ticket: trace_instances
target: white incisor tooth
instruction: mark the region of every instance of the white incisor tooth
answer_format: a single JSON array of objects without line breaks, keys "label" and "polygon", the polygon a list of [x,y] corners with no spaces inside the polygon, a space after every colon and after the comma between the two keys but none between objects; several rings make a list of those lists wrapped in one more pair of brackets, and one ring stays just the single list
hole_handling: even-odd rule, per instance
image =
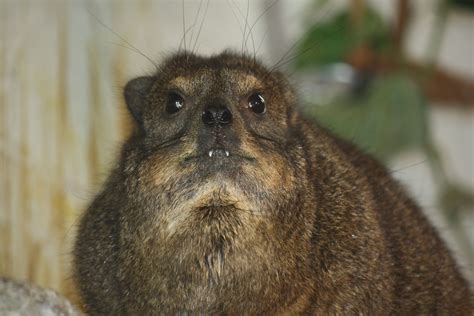
[{"label": "white incisor tooth", "polygon": [[209,157],[212,157],[213,153],[213,150],[210,150],[208,153]]},{"label": "white incisor tooth", "polygon": [[229,154],[229,151],[226,150],[225,153],[225,154],[228,158]]}]

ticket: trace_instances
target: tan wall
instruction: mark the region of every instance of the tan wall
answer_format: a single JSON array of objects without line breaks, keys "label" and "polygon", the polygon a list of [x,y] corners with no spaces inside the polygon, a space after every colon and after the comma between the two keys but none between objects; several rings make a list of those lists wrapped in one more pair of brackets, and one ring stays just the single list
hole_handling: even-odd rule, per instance
[{"label": "tan wall", "polygon": [[[100,182],[118,143],[126,131],[126,116],[122,113],[120,101],[120,87],[124,84],[123,70],[127,60],[126,50],[111,50],[98,30],[91,27],[91,17],[80,2],[69,3],[28,1],[4,2],[0,3],[0,116],[1,120],[0,127],[0,275],[30,280],[42,285],[67,293],[70,283],[71,246],[78,215],[85,206]],[[113,7],[106,20],[120,20],[123,13],[119,7]]]}]

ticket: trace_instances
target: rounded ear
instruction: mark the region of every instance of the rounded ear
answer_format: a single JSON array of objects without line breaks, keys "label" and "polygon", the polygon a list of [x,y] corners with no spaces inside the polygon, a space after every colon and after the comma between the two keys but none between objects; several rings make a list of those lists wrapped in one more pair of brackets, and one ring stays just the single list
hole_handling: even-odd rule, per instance
[{"label": "rounded ear", "polygon": [[127,106],[131,114],[137,122],[137,123],[141,125],[143,121],[142,112],[144,104],[144,100],[146,95],[151,87],[154,80],[154,77],[140,77],[133,79],[127,83],[124,89],[124,95]]}]

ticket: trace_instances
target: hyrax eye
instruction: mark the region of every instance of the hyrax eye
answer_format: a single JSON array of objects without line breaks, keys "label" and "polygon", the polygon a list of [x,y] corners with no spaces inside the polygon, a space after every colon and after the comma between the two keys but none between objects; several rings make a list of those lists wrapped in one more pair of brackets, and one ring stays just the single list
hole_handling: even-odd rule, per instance
[{"label": "hyrax eye", "polygon": [[173,114],[178,112],[184,107],[185,101],[184,103],[184,98],[178,94],[173,92],[170,92],[167,97],[165,109],[168,114]]},{"label": "hyrax eye", "polygon": [[263,97],[260,93],[253,93],[248,99],[248,106],[254,113],[261,114],[265,113],[266,109],[265,103],[265,99]]}]

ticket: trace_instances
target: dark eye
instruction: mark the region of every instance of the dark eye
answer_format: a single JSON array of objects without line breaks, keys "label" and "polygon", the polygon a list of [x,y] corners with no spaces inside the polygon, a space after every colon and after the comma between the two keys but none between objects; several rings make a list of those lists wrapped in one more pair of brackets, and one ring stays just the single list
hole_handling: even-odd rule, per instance
[{"label": "dark eye", "polygon": [[184,99],[179,94],[172,92],[170,92],[167,97],[165,111],[169,114],[173,114],[181,110],[184,106]]},{"label": "dark eye", "polygon": [[258,114],[262,114],[265,113],[266,110],[265,101],[263,97],[260,93],[253,93],[248,99],[248,107],[254,112]]}]

